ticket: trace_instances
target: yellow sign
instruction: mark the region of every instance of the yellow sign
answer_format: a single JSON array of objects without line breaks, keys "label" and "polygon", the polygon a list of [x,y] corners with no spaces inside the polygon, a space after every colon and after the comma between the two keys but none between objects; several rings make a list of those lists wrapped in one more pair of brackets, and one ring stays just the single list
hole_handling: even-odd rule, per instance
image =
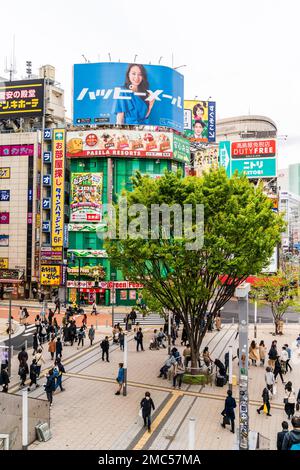
[{"label": "yellow sign", "polygon": [[36,228],[40,228],[40,224],[41,218],[40,214],[36,214]]},{"label": "yellow sign", "polygon": [[41,268],[41,285],[49,285],[54,286],[52,285],[58,286],[60,285],[61,271],[61,266],[55,265],[42,265]]},{"label": "yellow sign", "polygon": [[0,258],[0,269],[8,269],[8,258]]},{"label": "yellow sign", "polygon": [[64,183],[65,161],[65,129],[55,129],[53,132],[53,146],[52,187],[52,247],[63,247],[64,216]]},{"label": "yellow sign", "polygon": [[10,179],[10,168],[8,167],[0,167],[0,179]]}]

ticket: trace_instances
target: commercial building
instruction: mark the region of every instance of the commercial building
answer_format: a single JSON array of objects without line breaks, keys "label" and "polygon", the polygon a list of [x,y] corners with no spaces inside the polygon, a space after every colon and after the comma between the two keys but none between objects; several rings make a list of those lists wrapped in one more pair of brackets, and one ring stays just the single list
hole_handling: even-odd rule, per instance
[{"label": "commercial building", "polygon": [[287,191],[280,191],[279,196],[279,210],[284,216],[287,225],[285,231],[282,235],[282,246],[283,250],[292,252],[296,249],[300,252],[300,196]]},{"label": "commercial building", "polygon": [[31,296],[33,286],[38,288],[40,281],[40,255],[42,243],[42,222],[44,214],[41,202],[44,194],[42,153],[43,149],[43,130],[45,126],[56,126],[64,124],[64,92],[57,85],[55,81],[55,69],[50,66],[45,66],[40,69],[40,77],[9,82],[5,81],[0,84],[0,215],[0,282],[1,288],[13,287],[12,298],[22,298]]}]

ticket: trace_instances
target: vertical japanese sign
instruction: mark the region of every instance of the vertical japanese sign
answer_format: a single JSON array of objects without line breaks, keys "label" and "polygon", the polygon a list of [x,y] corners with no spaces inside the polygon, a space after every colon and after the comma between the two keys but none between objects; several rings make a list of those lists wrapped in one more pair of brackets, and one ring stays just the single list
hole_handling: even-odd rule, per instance
[{"label": "vertical japanese sign", "polygon": [[187,138],[192,142],[216,142],[216,103],[212,101],[206,101],[184,100],[184,132]]},{"label": "vertical japanese sign", "polygon": [[65,129],[55,129],[53,132],[53,157],[52,186],[52,247],[63,247],[64,215],[64,181],[65,159]]}]

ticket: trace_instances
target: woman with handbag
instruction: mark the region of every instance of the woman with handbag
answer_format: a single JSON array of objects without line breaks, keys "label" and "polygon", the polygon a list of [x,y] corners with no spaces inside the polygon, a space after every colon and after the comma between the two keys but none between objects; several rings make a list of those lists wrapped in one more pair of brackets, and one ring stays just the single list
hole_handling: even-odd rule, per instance
[{"label": "woman with handbag", "polygon": [[296,398],[294,390],[292,387],[292,382],[288,382],[285,387],[285,396],[284,401],[285,407],[285,411],[289,420],[294,415],[295,411]]},{"label": "woman with handbag", "polygon": [[266,408],[267,414],[267,416],[271,416],[270,411],[270,393],[267,387],[265,387],[262,394],[263,401],[263,405],[259,408],[257,409],[257,413],[260,414],[260,412]]}]

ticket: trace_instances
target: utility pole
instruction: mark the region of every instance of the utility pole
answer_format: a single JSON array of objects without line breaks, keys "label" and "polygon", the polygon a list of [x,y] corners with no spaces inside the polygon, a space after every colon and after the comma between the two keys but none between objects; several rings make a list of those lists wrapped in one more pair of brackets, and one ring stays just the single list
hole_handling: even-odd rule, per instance
[{"label": "utility pole", "polygon": [[124,365],[123,364],[124,370],[124,377],[123,392],[123,396],[127,396],[127,378],[128,370],[127,372],[128,366],[128,349],[127,334],[124,334],[124,361],[123,359]]},{"label": "utility pole", "polygon": [[9,332],[8,343],[8,350],[9,348],[8,355],[8,370],[9,378],[11,375],[11,364],[12,354],[11,335],[11,326],[12,328],[11,321],[11,317],[12,297],[12,292],[13,288],[8,288],[7,287],[6,292],[9,293],[9,309],[8,328]]},{"label": "utility pole", "polygon": [[239,317],[239,354],[238,358],[239,362],[239,450],[249,450],[249,415],[248,376],[248,294],[250,290],[250,283],[243,283],[235,290],[235,295],[238,299]]}]

